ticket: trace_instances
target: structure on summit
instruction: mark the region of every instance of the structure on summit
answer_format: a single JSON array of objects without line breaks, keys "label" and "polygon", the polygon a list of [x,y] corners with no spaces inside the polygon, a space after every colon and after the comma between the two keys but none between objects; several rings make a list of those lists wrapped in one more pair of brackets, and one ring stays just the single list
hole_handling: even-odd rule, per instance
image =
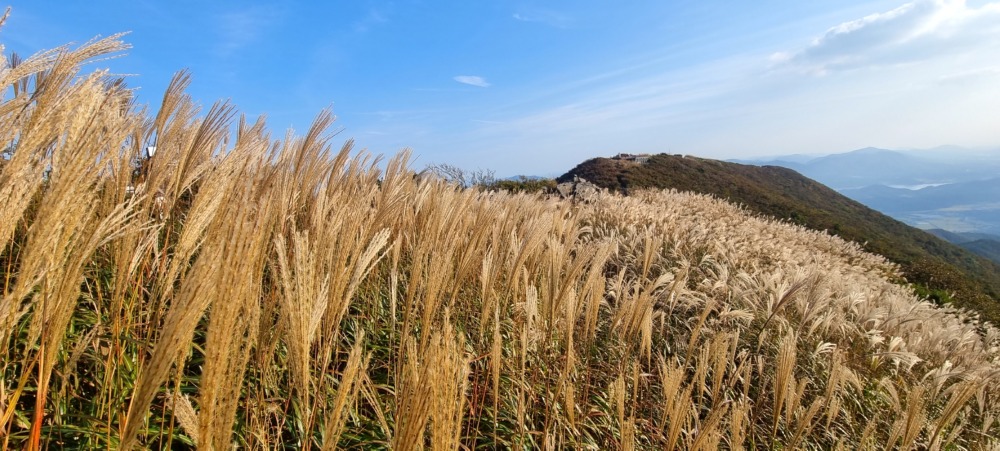
[{"label": "structure on summit", "polygon": [[610,158],[614,160],[628,161],[643,164],[647,162],[652,155],[647,153],[639,154],[620,153]]}]

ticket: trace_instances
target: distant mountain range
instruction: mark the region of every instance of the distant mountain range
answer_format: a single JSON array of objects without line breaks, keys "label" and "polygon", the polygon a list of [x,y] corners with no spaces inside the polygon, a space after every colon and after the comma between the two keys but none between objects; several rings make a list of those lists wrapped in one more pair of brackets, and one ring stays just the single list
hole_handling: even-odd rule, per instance
[{"label": "distant mountain range", "polygon": [[928,232],[938,237],[967,249],[977,254],[990,259],[996,262],[1000,262],[1000,236],[991,234],[973,233],[957,233],[939,229],[929,229]]},{"label": "distant mountain range", "polygon": [[[946,146],[927,150],[899,151],[871,148],[840,154],[809,158],[803,155],[780,156],[740,162],[762,166],[773,165],[793,169],[838,191],[847,196],[881,212],[919,228],[961,233],[976,233],[1000,236],[1000,150],[978,152],[955,146]],[[996,249],[1000,248],[1000,242],[992,238],[983,238],[975,244],[957,243],[976,253],[998,261]]]},{"label": "distant mountain range", "polygon": [[916,189],[910,189],[879,185],[872,185],[862,188],[841,190],[842,193],[871,207],[922,228],[938,228],[952,231],[1000,234],[1000,177],[988,179],[958,182],[941,185],[933,185]]},{"label": "distant mountain range", "polygon": [[738,163],[787,167],[837,190],[855,189],[876,185],[915,187],[924,185],[966,182],[996,177],[1000,174],[1000,152],[979,152],[952,146],[925,150],[899,151],[875,148],[866,148],[844,153],[809,158],[805,155],[777,156],[765,159],[739,160],[729,160]]},{"label": "distant mountain range", "polygon": [[[879,254],[900,265],[907,279],[919,292],[931,298],[978,310],[986,318],[1000,325],[1000,264],[977,255],[964,248],[896,220],[845,196],[826,186],[785,167],[748,165],[685,156],[660,154],[653,156],[644,164],[606,158],[589,159],[557,179],[561,182],[580,177],[608,189],[627,192],[639,188],[670,188],[713,195],[741,205],[760,214],[787,220],[813,229],[824,230],[860,244],[868,251]],[[898,157],[867,149],[853,155],[872,163],[902,162]],[[845,170],[849,166],[842,157],[823,157],[830,165],[819,165],[814,168],[839,166]],[[876,171],[868,171],[868,177],[877,176]],[[910,165],[911,171],[919,171],[918,166]]]}]

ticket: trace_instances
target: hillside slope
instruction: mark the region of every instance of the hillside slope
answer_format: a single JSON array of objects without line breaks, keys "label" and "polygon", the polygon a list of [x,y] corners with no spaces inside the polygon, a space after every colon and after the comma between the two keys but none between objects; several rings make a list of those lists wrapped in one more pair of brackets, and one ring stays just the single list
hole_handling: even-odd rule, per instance
[{"label": "hillside slope", "polygon": [[[106,72],[78,76],[81,63],[126,48],[114,36],[62,52],[34,55],[16,68],[0,64],[0,135],[12,140],[9,160],[0,167],[0,437],[3,449],[695,449],[995,449],[1000,443],[1000,329],[922,300],[895,283],[898,267],[835,236],[754,215],[717,197],[652,189],[627,197],[600,192],[587,202],[465,188],[411,171],[406,152],[384,162],[347,144],[333,148],[330,113],[320,114],[306,136],[272,140],[263,121],[251,126],[220,105],[202,115],[186,92],[187,74],[176,76],[156,113],[134,103],[133,92]],[[154,137],[158,152],[143,157],[144,137]]]},{"label": "hillside slope", "polygon": [[1000,264],[1000,236],[989,234],[966,232],[952,232],[940,229],[929,229],[927,232],[953,244],[957,245]]},{"label": "hillside slope", "polygon": [[960,246],[972,252],[996,262],[1000,262],[1000,242],[989,239],[981,239],[960,244]]},{"label": "hillside slope", "polygon": [[817,230],[822,230],[863,245],[866,250],[879,254],[900,265],[907,281],[914,284],[917,291],[939,302],[948,302],[978,311],[988,320],[1000,324],[1000,265],[922,231],[895,220],[846,197],[790,169],[773,166],[751,166],[686,156],[660,154],[654,156],[645,164],[602,158],[587,160],[559,178],[560,183],[578,176],[605,188],[627,192],[641,188],[667,188],[713,195],[743,205],[753,212],[782,219]]}]

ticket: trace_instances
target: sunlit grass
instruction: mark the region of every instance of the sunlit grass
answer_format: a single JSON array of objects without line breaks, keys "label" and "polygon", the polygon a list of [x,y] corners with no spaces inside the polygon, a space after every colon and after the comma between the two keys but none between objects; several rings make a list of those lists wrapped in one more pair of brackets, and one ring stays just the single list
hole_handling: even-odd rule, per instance
[{"label": "sunlit grass", "polygon": [[[63,49],[3,66],[0,135],[13,156],[0,167],[0,438],[5,448],[333,448],[563,448],[588,449],[918,448],[979,449],[998,445],[1000,332],[954,310],[940,309],[892,282],[898,268],[830,235],[751,216],[737,207],[706,196],[649,190],[626,198],[605,194],[579,205],[540,196],[464,189],[410,171],[405,152],[385,162],[345,145],[335,150],[325,132],[333,118],[323,113],[304,137],[271,138],[262,123],[237,122],[226,104],[201,113],[184,92],[188,75],[178,74],[155,115],[133,105],[130,91],[104,74],[78,75],[81,62],[123,48],[115,37],[73,50]],[[145,146],[158,148],[153,159],[141,158]]]}]

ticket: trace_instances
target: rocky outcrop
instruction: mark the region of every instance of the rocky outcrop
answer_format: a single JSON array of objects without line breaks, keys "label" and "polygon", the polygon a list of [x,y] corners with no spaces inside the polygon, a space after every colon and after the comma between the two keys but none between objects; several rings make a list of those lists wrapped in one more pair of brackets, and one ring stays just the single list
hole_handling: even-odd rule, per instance
[{"label": "rocky outcrop", "polygon": [[596,185],[578,177],[574,177],[573,181],[561,183],[556,186],[556,192],[562,199],[570,199],[576,201],[588,202],[595,199],[602,189]]}]

